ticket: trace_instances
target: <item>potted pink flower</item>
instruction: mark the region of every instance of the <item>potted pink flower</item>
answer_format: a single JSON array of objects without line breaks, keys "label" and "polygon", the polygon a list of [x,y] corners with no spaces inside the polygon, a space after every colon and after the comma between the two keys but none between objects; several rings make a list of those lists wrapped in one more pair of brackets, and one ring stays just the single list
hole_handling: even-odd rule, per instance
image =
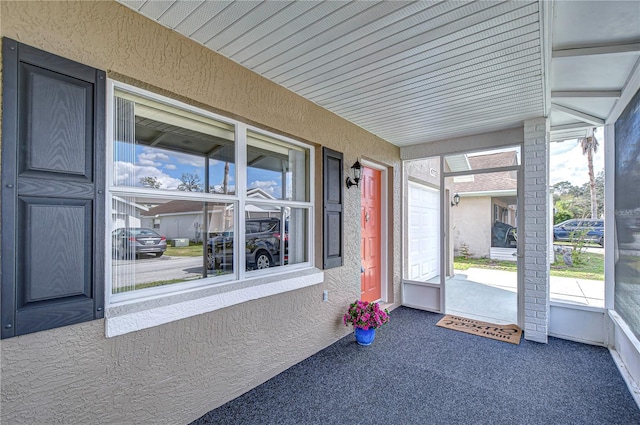
[{"label": "potted pink flower", "polygon": [[381,309],[378,303],[358,300],[351,304],[347,312],[343,317],[344,326],[353,325],[356,339],[358,344],[367,346],[371,344],[375,338],[375,330],[389,321],[389,314],[387,309]]}]

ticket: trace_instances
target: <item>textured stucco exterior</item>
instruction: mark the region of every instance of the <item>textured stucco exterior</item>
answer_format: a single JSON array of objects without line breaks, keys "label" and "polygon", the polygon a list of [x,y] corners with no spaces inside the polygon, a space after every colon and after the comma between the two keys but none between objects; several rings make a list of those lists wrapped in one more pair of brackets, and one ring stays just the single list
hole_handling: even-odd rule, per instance
[{"label": "textured stucco exterior", "polygon": [[491,244],[492,209],[491,202],[491,197],[485,196],[480,197],[462,197],[458,206],[451,208],[451,220],[453,227],[452,235],[453,237],[455,255],[460,255],[460,249],[463,243],[468,245],[471,257],[489,257]]},{"label": "textured stucco exterior", "polygon": [[[360,293],[360,191],[344,190],[345,266],[325,271],[322,283],[107,339],[103,319],[1,341],[1,422],[15,424],[138,423],[169,424],[186,423],[239,395],[330,344],[350,331],[340,324],[343,311]],[[399,149],[337,116],[172,31],[162,27],[115,2],[1,2],[0,35],[106,71],[108,76],[312,144],[316,146],[315,205],[315,234],[321,235],[321,146],[344,152],[345,173],[358,156],[389,167],[390,184],[389,227],[389,301],[400,300],[400,259],[394,253],[400,253],[400,206],[401,174]],[[316,264],[321,264],[321,238],[315,237]],[[329,301],[322,303],[322,291],[329,289]]]}]

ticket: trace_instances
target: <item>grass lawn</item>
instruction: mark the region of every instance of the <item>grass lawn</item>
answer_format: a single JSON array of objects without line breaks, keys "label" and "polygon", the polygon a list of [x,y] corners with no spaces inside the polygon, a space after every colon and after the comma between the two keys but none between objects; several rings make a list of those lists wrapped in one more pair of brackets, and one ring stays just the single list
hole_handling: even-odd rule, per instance
[{"label": "grass lawn", "polygon": [[188,257],[195,257],[203,255],[203,247],[202,243],[194,244],[190,243],[190,245],[186,247],[177,247],[167,246],[165,253],[165,255],[173,256]]},{"label": "grass lawn", "polygon": [[[551,264],[550,276],[569,277],[596,280],[604,280],[604,254],[592,253],[583,253],[584,260],[584,264],[576,265],[570,267],[565,265],[562,261]],[[499,270],[512,271],[517,271],[516,262],[491,260],[487,258],[472,258],[454,257],[454,268],[458,270],[466,270],[471,267]]]},{"label": "grass lawn", "polygon": [[180,283],[185,282],[189,280],[199,279],[200,277],[188,279],[176,279],[161,281],[149,282],[135,285],[135,288],[131,287],[120,288],[115,290],[115,293],[121,293],[131,291],[135,289],[136,290],[154,287],[167,285],[175,283]]}]

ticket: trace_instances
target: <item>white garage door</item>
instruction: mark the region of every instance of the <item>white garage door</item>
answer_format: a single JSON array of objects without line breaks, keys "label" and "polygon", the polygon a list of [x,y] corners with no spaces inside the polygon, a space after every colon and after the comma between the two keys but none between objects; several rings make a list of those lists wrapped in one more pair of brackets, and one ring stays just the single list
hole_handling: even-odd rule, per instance
[{"label": "white garage door", "polygon": [[439,191],[430,187],[409,181],[408,190],[408,251],[409,259],[407,279],[415,281],[425,282],[439,275],[440,253],[440,218]]}]

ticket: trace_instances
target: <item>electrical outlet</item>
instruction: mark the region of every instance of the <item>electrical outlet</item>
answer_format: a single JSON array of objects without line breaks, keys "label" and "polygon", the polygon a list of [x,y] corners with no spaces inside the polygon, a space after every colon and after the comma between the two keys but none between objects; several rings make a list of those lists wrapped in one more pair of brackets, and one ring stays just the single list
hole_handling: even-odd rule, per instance
[{"label": "electrical outlet", "polygon": [[324,290],[323,293],[323,302],[327,302],[328,300],[329,292],[328,290]]}]

